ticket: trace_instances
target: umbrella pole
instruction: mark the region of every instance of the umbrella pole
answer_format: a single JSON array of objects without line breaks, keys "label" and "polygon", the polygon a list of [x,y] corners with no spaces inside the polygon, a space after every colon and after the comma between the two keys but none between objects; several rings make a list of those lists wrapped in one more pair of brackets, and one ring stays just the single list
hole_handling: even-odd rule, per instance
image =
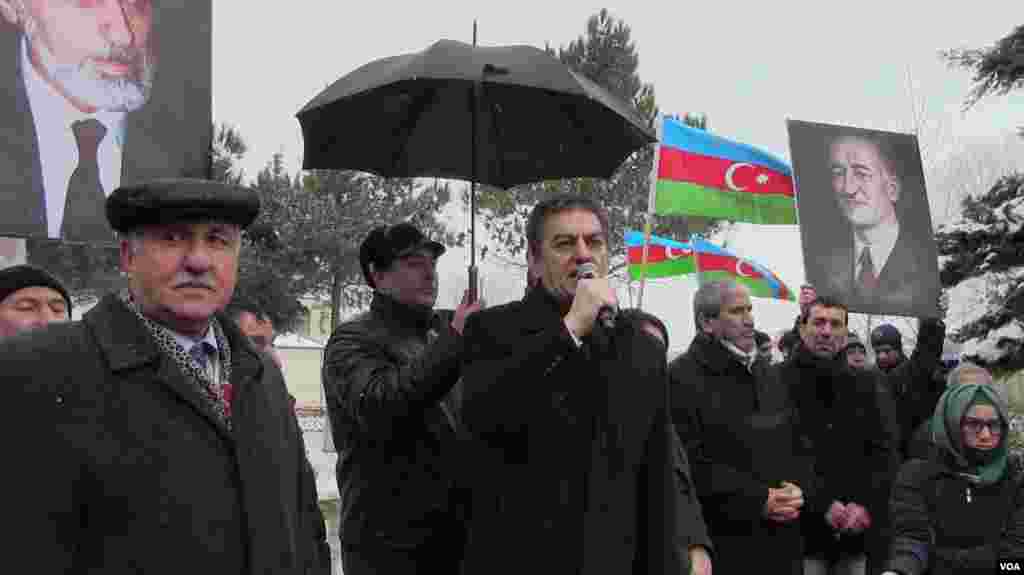
[{"label": "umbrella pole", "polygon": [[[470,295],[470,301],[476,301],[478,297],[478,271],[476,265],[475,232],[477,161],[477,130],[476,125],[479,100],[479,86],[474,83],[471,106],[471,177],[470,200],[470,264],[468,270],[468,280]],[[473,47],[477,45],[477,23],[474,18],[473,25]]]}]

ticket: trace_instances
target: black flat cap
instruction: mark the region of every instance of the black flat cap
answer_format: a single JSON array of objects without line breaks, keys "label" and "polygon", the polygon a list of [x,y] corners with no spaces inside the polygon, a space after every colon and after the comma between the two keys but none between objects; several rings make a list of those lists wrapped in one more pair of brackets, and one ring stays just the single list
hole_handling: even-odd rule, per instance
[{"label": "black flat cap", "polygon": [[106,216],[112,228],[119,232],[126,232],[143,225],[164,224],[187,221],[215,221],[235,224],[245,229],[257,216],[261,207],[257,193],[247,188],[208,180],[183,178],[167,179],[159,179],[118,188],[106,199]]},{"label": "black flat cap", "polygon": [[0,269],[0,302],[10,295],[22,289],[30,287],[43,287],[52,289],[58,292],[66,302],[68,316],[71,317],[72,302],[68,292],[64,286],[55,276],[43,269],[32,265],[18,265]]}]

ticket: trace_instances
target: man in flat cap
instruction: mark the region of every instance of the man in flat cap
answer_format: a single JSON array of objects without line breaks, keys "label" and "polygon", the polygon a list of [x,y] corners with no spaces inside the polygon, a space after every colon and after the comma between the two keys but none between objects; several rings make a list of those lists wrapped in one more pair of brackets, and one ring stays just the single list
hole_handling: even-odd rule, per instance
[{"label": "man in flat cap", "polygon": [[60,322],[70,319],[72,307],[71,299],[66,289],[58,279],[44,269],[29,265],[16,265],[0,270],[0,339],[12,336],[24,331],[41,328],[52,322]]},{"label": "man in flat cap", "polygon": [[337,327],[326,346],[322,379],[328,404],[334,443],[338,452],[337,477],[341,496],[340,527],[343,569],[346,575],[458,573],[464,537],[455,482],[457,413],[450,393],[459,378],[463,347],[462,332],[467,317],[481,306],[470,302],[467,291],[455,312],[434,310],[437,293],[437,260],[446,250],[408,222],[372,230],[360,247],[360,262],[366,283],[375,291],[370,311]]},{"label": "man in flat cap", "polygon": [[329,553],[316,497],[314,478],[281,374],[268,358],[258,353],[221,312],[231,298],[236,281],[242,231],[260,211],[258,197],[248,190],[203,180],[160,180],[116,190],[106,202],[107,219],[120,236],[121,267],[128,277],[128,289],[105,297],[79,321],[0,341],[0,372],[11,410],[0,432],[7,461],[30,463],[4,477],[5,492],[12,494],[4,514],[18,530],[17,543],[7,547],[7,560],[40,573],[267,573],[284,574],[329,573]]}]

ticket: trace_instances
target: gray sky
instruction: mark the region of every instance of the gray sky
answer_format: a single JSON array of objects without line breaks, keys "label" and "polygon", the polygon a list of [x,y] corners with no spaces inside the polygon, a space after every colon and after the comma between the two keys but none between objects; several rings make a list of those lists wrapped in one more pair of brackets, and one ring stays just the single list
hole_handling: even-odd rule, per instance
[{"label": "gray sky", "polygon": [[[666,113],[702,112],[708,115],[710,129],[717,134],[763,148],[785,159],[789,156],[785,122],[787,118],[907,132],[919,126],[925,166],[966,147],[999,141],[1024,122],[1024,94],[988,99],[964,115],[960,106],[969,88],[969,74],[947,68],[936,56],[942,48],[987,46],[1024,21],[1024,3],[1004,0],[976,0],[967,4],[896,0],[849,3],[817,2],[659,2],[636,0],[606,7],[629,25],[640,56],[640,78],[654,85],[658,106]],[[214,4],[213,119],[238,127],[251,148],[242,166],[252,179],[275,152],[282,152],[290,173],[299,169],[302,151],[301,132],[293,114],[329,83],[368,61],[386,56],[417,51],[442,38],[471,42],[473,18],[477,18],[479,44],[564,45],[584,32],[586,20],[603,5],[580,0],[496,2],[338,2],[299,0],[287,3],[217,0]],[[728,238],[736,250],[772,268],[794,289],[804,280],[798,231],[742,226]],[[665,291],[663,303],[648,295],[652,311],[666,317],[674,331],[673,348],[689,341],[688,302],[677,297],[686,280],[655,287],[648,294]],[[791,324],[796,305],[758,300],[760,326],[778,330]],[[510,287],[501,299],[518,296],[521,288],[511,282],[496,282]],[[942,211],[941,198],[933,197],[933,214]],[[453,284],[441,299],[458,293]],[[931,195],[942,182],[928,182]],[[455,263],[459,256],[454,252],[444,258]]]}]

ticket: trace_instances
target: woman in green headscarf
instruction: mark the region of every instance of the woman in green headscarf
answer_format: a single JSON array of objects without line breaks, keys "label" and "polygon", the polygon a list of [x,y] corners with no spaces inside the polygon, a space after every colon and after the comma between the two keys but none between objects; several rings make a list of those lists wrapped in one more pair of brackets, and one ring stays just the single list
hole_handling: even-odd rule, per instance
[{"label": "woman in green headscarf", "polygon": [[913,575],[928,573],[932,575],[994,573],[1001,560],[1024,560],[1024,494],[1018,467],[1009,464],[1007,437],[1009,422],[1007,403],[986,370],[972,364],[963,364],[950,373],[946,390],[938,401],[931,421],[932,453],[928,459],[913,459],[905,462],[894,485],[890,502],[893,536],[886,574]]}]

